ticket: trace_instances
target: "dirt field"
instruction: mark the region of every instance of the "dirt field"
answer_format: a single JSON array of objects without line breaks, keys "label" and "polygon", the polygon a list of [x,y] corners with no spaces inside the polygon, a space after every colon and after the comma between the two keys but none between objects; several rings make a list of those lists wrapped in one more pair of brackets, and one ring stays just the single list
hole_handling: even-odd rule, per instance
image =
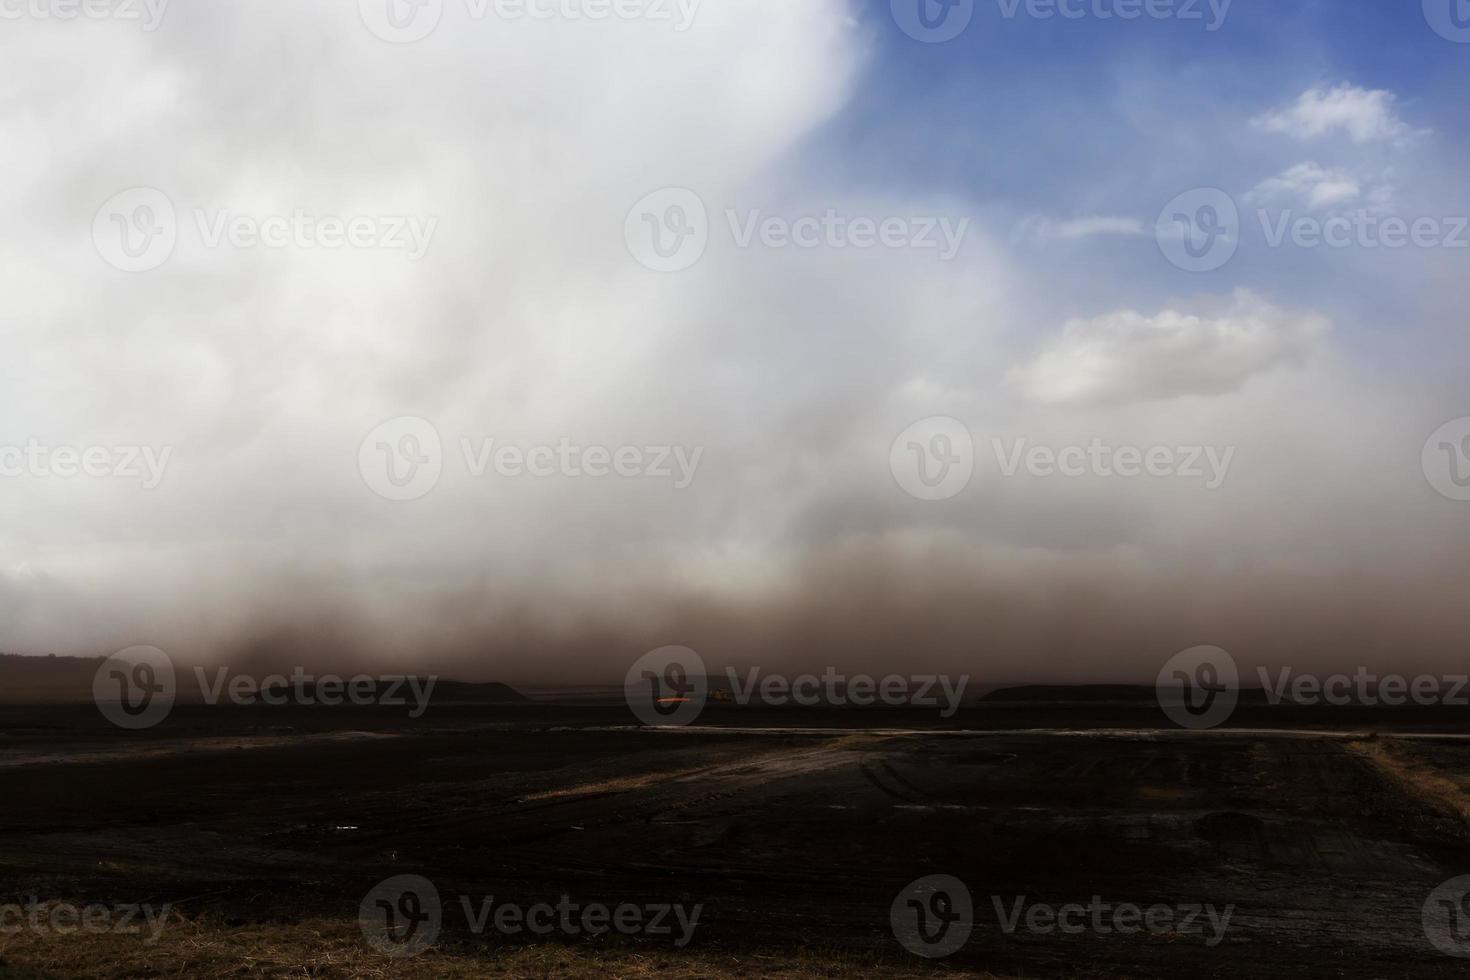
[{"label": "dirt field", "polygon": [[[641,975],[739,976],[984,975],[1043,977],[1460,977],[1468,964],[1437,951],[1426,939],[1420,911],[1433,888],[1470,870],[1464,788],[1470,785],[1470,741],[1340,737],[1323,733],[909,733],[836,730],[643,731],[609,725],[604,712],[545,713],[463,709],[410,725],[373,713],[188,712],[144,736],[109,732],[83,712],[30,710],[0,714],[0,902],[172,906],[157,940],[24,929],[0,936],[8,976],[189,976],[200,962],[224,976]],[[473,927],[481,903],[553,904],[565,896],[578,903],[699,906],[701,915],[686,947],[664,936],[565,935],[531,941]],[[378,882],[402,874],[431,880],[443,905],[436,947],[417,959],[391,959],[371,949],[357,928],[359,905]],[[895,936],[889,910],[911,882],[932,874],[957,877],[973,896],[974,932],[954,954],[934,964],[907,951]],[[1134,932],[1003,929],[1003,919],[1035,904],[1230,909],[1224,931],[1184,926]],[[284,972],[297,956],[316,957],[316,973]]]}]

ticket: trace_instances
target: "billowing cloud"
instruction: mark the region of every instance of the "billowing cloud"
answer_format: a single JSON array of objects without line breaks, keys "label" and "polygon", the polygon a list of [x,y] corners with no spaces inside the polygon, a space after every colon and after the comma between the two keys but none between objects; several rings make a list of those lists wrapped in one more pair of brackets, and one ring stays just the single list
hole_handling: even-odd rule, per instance
[{"label": "billowing cloud", "polygon": [[1251,200],[1270,200],[1284,197],[1301,203],[1312,208],[1325,208],[1353,202],[1362,197],[1363,189],[1358,179],[1343,170],[1324,168],[1313,162],[1304,162],[1293,167],[1279,175],[1262,181],[1251,193]]},{"label": "billowing cloud", "polygon": [[[77,456],[0,482],[0,649],[96,653],[148,642],[185,656],[341,664],[361,657],[498,680],[619,679],[633,657],[654,646],[689,642],[715,663],[968,670],[998,678],[1150,679],[1163,657],[1197,643],[1243,644],[1239,656],[1456,648],[1466,541],[1419,470],[1423,439],[1458,410],[1462,385],[1431,392],[1353,361],[1375,319],[1337,349],[1322,318],[1242,294],[1220,306],[1190,299],[1163,313],[1148,291],[1173,274],[1135,220],[1137,172],[1104,175],[1084,202],[1052,203],[1044,173],[1022,208],[1084,216],[1039,225],[1049,239],[1123,244],[1149,261],[1138,277],[1061,261],[1020,262],[997,244],[1015,215],[987,225],[983,196],[936,180],[903,138],[821,146],[847,125],[879,32],[897,29],[851,0],[746,0],[698,5],[691,23],[470,19],[472,5],[444,4],[444,23],[416,44],[389,44],[364,26],[357,5],[258,0],[250,4],[174,4],[153,33],[104,22],[7,22],[0,47],[8,88],[0,107],[1,239],[0,469],[17,460],[4,449],[75,447]],[[1234,447],[1229,479],[1211,491],[1187,481],[1005,477],[989,455],[992,438],[1035,444]],[[974,433],[975,481],[951,501],[917,501],[895,480],[889,452],[899,432],[939,415]],[[107,264],[92,231],[105,201],[150,187],[177,213],[177,244],[158,268],[130,273]],[[1308,99],[1290,131],[1379,139],[1400,129],[1391,97],[1350,93]],[[296,216],[434,227],[422,252],[294,242]],[[707,230],[704,253],[677,271],[652,271],[624,238],[652,220],[661,242]],[[395,462],[438,461],[438,484],[418,500],[381,495],[385,446]],[[85,477],[86,449],[168,452],[156,486],[140,451],[134,477]],[[842,179],[874,170],[830,164],[886,141],[897,158],[878,169],[910,180]],[[1282,178],[1305,193],[1346,199],[1332,158],[1321,171]],[[152,206],[105,233],[150,234],[164,214]],[[674,475],[618,475],[620,448]],[[561,448],[578,453],[574,471],[534,475]],[[666,189],[680,206],[634,214],[634,204]],[[437,449],[414,430],[378,427],[409,416],[433,428]],[[1053,337],[1060,303],[1091,313]],[[240,241],[264,224],[284,232],[281,246]],[[782,228],[805,220],[816,246],[796,246]],[[1462,288],[1448,263],[1434,296]],[[1157,162],[1176,159],[1166,145],[1138,149]],[[1245,253],[1220,276],[1251,273]]]},{"label": "billowing cloud", "polygon": [[1157,400],[1193,395],[1208,396],[1237,390],[1251,377],[1283,366],[1299,364],[1325,336],[1330,325],[1321,317],[1288,313],[1242,290],[1236,294],[1229,309],[1218,315],[1202,315],[1166,310],[1152,316],[1130,310],[1067,322],[1060,337],[1048,342],[1033,360],[1012,370],[1007,379],[1033,400],[1047,404],[1095,405]]},{"label": "billowing cloud", "polygon": [[1397,95],[1387,90],[1371,90],[1344,83],[1333,87],[1317,86],[1304,92],[1290,105],[1264,114],[1256,119],[1256,124],[1265,131],[1284,134],[1299,140],[1311,140],[1341,132],[1349,136],[1354,143],[1397,142],[1407,140],[1415,131],[1397,115]]}]

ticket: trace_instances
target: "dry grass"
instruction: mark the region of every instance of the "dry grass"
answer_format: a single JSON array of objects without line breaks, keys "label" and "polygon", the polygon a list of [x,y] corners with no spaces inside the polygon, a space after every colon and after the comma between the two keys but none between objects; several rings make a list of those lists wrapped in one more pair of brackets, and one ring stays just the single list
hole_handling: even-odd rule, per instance
[{"label": "dry grass", "polygon": [[1402,788],[1407,795],[1434,810],[1452,816],[1470,825],[1470,794],[1465,786],[1433,769],[1407,744],[1384,738],[1371,741],[1357,741],[1349,744],[1349,750],[1370,762],[1382,773]]},{"label": "dry grass", "polygon": [[710,771],[709,766],[678,770],[612,778],[578,785],[563,787],[527,795],[523,799],[530,802],[585,796],[631,792],[644,789],[680,778],[697,776]]},{"label": "dry grass", "polygon": [[744,755],[734,761],[668,771],[661,771],[601,780],[534,793],[523,798],[527,801],[540,801],[573,797],[632,792],[683,779],[763,771],[768,767],[778,768],[784,774],[829,768],[841,760],[840,754],[855,746],[876,741],[872,736],[860,734],[828,738],[813,746],[786,747]]},{"label": "dry grass", "polygon": [[145,943],[142,937],[126,935],[66,935],[31,933],[0,935],[0,980],[140,980],[144,978],[318,978],[324,980],[467,980],[471,978],[601,978],[607,980],[688,980],[832,978],[842,980],[879,976],[916,980],[938,976],[982,978],[987,975],[935,968],[891,966],[844,956],[826,956],[815,952],[789,955],[724,954],[695,952],[643,952],[627,949],[581,949],[556,945],[514,947],[469,954],[433,949],[410,959],[391,959],[368,949],[354,922],[316,921],[293,925],[255,925],[233,928],[213,923],[173,920],[156,943]]}]

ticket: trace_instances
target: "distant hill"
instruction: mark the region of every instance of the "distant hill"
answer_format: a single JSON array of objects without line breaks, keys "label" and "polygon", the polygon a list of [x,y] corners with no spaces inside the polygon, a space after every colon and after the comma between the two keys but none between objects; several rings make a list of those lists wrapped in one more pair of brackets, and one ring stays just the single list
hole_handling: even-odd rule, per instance
[{"label": "distant hill", "polygon": [[[1137,702],[1155,703],[1157,698],[1156,687],[1149,685],[1026,685],[993,690],[979,699],[984,703],[1023,702],[1058,703]],[[1262,703],[1266,701],[1265,692],[1257,687],[1240,690],[1238,697],[1241,703]]]},{"label": "distant hill", "polygon": [[0,703],[13,703],[31,704],[84,702],[91,699],[93,677],[105,658],[87,658],[0,654]]},{"label": "distant hill", "polygon": [[513,703],[530,703],[530,699],[524,696],[508,685],[494,682],[484,683],[470,683],[439,679],[432,692],[432,700],[437,703],[481,703],[490,704]]},{"label": "distant hill", "polygon": [[1025,685],[994,690],[979,700],[986,702],[1008,702],[1012,701],[1043,702],[1154,701],[1156,696],[1154,687],[1141,685]]},{"label": "distant hill", "polygon": [[[95,657],[26,656],[0,653],[0,704],[71,704],[91,702],[94,676],[106,658]],[[467,683],[440,678],[436,681],[431,694],[431,702],[489,704],[524,703],[530,701],[510,686],[500,683]],[[201,698],[191,670],[181,669],[179,699],[181,703],[199,702]],[[388,693],[391,684],[379,682],[380,693]],[[400,686],[397,696],[408,696],[411,691]]]}]

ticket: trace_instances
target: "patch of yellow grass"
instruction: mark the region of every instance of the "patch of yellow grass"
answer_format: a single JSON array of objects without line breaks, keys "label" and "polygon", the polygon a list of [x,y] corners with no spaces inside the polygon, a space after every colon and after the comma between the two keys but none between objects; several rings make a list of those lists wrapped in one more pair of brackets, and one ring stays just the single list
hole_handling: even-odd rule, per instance
[{"label": "patch of yellow grass", "polygon": [[1465,786],[1433,769],[1406,744],[1385,738],[1372,741],[1357,741],[1348,744],[1350,751],[1372,763],[1378,770],[1402,787],[1408,795],[1438,811],[1448,813],[1470,824],[1470,795]]},{"label": "patch of yellow grass", "polygon": [[680,778],[709,772],[710,766],[614,778],[559,788],[531,794],[522,798],[527,802],[628,792],[644,789]]},{"label": "patch of yellow grass", "polygon": [[778,774],[789,774],[783,765],[819,769],[831,767],[843,761],[839,753],[860,744],[875,741],[870,735],[855,735],[827,739],[814,746],[800,746],[774,749],[742,757],[737,761],[676,770],[660,771],[601,780],[534,793],[522,798],[528,802],[637,791],[676,780],[705,776],[725,776],[760,772],[763,766],[776,766]]}]

